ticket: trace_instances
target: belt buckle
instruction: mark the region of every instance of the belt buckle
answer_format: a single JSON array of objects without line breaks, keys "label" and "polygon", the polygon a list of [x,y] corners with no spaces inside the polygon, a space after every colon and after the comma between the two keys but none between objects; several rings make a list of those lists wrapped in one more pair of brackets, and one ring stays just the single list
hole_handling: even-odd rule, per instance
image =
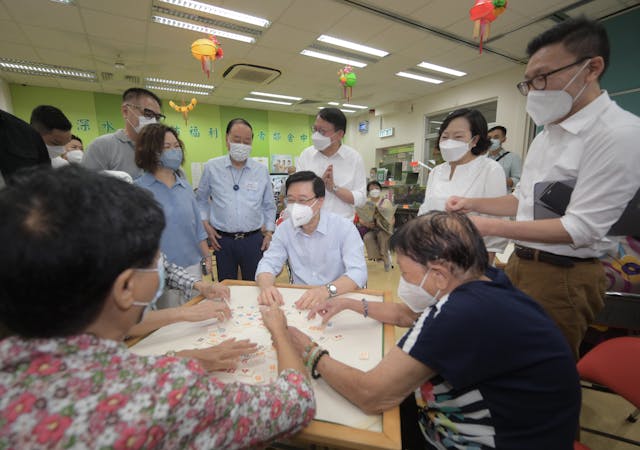
[{"label": "belt buckle", "polygon": [[234,240],[238,240],[246,238],[245,237],[245,233],[243,232],[239,233],[235,233],[234,236]]}]

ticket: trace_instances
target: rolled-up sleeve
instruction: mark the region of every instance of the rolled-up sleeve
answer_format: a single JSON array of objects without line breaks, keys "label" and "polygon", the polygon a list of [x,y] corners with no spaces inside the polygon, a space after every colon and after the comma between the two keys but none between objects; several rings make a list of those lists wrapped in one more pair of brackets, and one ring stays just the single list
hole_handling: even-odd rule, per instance
[{"label": "rolled-up sleeve", "polygon": [[264,273],[270,273],[275,276],[280,272],[288,257],[287,250],[285,244],[286,237],[284,228],[285,224],[283,224],[276,229],[268,249],[264,253],[262,258],[259,262],[256,271],[256,281],[259,274]]},{"label": "rolled-up sleeve", "polygon": [[364,256],[364,244],[355,226],[349,223],[343,231],[344,238],[342,244],[342,251],[343,263],[346,269],[344,274],[352,280],[361,288],[365,287],[368,277],[366,263]]}]

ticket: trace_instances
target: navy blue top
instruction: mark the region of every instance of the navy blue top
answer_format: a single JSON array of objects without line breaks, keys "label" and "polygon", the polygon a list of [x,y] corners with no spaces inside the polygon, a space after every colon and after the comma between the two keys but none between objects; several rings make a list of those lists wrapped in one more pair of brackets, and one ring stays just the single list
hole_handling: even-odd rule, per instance
[{"label": "navy blue top", "polygon": [[504,272],[491,268],[486,274],[492,281],[472,281],[458,287],[434,306],[424,311],[413,327],[403,336],[397,345],[405,352],[434,370],[438,374],[416,390],[419,423],[426,439],[438,448],[454,448],[454,443],[467,448],[570,449],[577,429],[581,398],[580,386],[574,358],[561,332],[538,304],[525,294],[513,287]]}]

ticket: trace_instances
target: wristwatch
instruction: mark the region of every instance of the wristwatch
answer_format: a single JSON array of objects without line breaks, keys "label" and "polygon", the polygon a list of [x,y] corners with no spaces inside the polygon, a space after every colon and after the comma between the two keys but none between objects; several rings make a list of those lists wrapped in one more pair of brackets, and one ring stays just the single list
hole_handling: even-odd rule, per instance
[{"label": "wristwatch", "polygon": [[329,296],[329,298],[332,298],[338,295],[338,291],[336,286],[330,283],[326,285],[326,286]]},{"label": "wristwatch", "polygon": [[339,186],[334,183],[334,185],[332,191],[335,192],[339,189]]}]

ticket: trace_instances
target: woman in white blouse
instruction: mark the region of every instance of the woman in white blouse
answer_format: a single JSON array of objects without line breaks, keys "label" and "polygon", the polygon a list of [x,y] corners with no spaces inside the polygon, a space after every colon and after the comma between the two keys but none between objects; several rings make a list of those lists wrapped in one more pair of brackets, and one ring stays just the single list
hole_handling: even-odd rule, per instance
[{"label": "woman in white blouse", "polygon": [[[500,164],[484,156],[491,143],[487,136],[487,122],[479,110],[464,108],[450,113],[440,127],[438,143],[443,158],[445,162],[435,167],[428,178],[424,201],[419,210],[418,216],[433,210],[444,211],[446,200],[453,195],[467,197],[499,197],[507,194],[504,172]],[[501,253],[507,245],[507,239],[492,237],[484,237],[490,262],[496,253]]]}]

